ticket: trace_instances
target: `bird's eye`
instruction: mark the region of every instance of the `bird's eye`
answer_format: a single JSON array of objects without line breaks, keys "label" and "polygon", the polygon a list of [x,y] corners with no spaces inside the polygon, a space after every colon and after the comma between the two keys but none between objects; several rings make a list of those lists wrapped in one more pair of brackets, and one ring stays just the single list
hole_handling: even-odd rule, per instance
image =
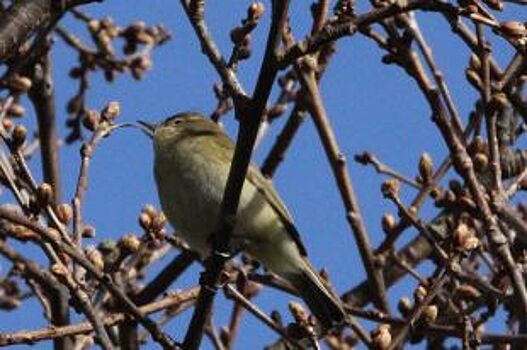
[{"label": "bird's eye", "polygon": [[173,124],[176,125],[181,123],[183,121],[181,119],[177,119],[173,121]]}]

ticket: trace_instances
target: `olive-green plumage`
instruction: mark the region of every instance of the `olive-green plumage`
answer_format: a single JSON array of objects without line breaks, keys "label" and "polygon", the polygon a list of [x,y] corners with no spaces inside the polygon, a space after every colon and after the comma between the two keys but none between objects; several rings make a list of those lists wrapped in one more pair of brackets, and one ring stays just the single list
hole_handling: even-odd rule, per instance
[{"label": "olive-green plumage", "polygon": [[[231,140],[216,123],[196,113],[180,113],[155,126],[153,132],[155,159],[154,172],[162,207],[170,222],[190,247],[205,258],[211,250],[209,236],[217,228],[221,203],[235,146]],[[326,329],[343,320],[344,314],[340,301],[330,292],[307,260],[306,252],[290,215],[270,181],[264,178],[257,168],[251,164],[248,171],[241,195],[235,227],[232,233],[230,247],[233,252],[244,250],[278,275],[287,280],[294,286],[315,315]]]}]

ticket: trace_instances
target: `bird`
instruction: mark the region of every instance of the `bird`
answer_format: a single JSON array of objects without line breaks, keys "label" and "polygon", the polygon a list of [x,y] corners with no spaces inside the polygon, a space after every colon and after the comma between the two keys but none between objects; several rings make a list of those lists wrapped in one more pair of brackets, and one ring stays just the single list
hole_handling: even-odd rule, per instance
[{"label": "bird", "polygon": [[[211,235],[218,229],[222,199],[236,145],[217,123],[196,112],[183,112],[174,115],[159,124],[152,124],[142,121],[138,121],[153,139],[154,159],[154,175],[162,210],[176,231],[190,247],[204,259],[212,252]],[[272,184],[254,164],[250,164],[244,181],[234,226],[229,242],[229,251],[234,252],[244,251],[274,273],[290,283],[307,305],[325,331],[345,321],[345,313],[342,302],[324,282],[308,260],[307,253],[289,212]]]}]

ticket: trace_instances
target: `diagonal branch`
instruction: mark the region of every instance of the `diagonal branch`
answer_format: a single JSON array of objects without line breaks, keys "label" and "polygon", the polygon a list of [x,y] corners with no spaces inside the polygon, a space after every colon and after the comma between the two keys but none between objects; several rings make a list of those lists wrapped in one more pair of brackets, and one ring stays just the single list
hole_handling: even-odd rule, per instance
[{"label": "diagonal branch", "polygon": [[297,70],[299,77],[301,83],[306,92],[306,105],[314,121],[331,166],[345,207],[347,219],[355,236],[364,267],[365,267],[373,291],[375,291],[374,303],[381,310],[385,312],[389,312],[389,307],[387,299],[385,284],[381,270],[375,266],[375,259],[369,238],[360,210],[351,179],[346,169],[346,160],[340,149],[335,136],[330,125],[315,77],[314,69],[307,58],[299,66]]}]

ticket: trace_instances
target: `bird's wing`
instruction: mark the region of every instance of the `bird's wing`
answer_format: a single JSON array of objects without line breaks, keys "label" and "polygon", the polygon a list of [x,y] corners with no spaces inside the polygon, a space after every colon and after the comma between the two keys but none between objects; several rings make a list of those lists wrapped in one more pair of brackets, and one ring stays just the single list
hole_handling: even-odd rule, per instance
[{"label": "bird's wing", "polygon": [[[269,204],[281,219],[288,233],[297,245],[300,252],[303,256],[307,256],[307,252],[301,240],[300,235],[294,224],[290,214],[283,202],[280,198],[270,180],[264,177],[256,166],[251,163],[248,169],[246,178],[264,197],[268,199]],[[228,162],[231,162],[235,147],[235,145],[227,135],[222,132],[217,134],[220,137],[214,138],[218,147],[223,148],[229,152],[220,152],[218,153],[229,157]]]},{"label": "bird's wing", "polygon": [[281,219],[288,233],[297,245],[300,252],[303,256],[307,256],[307,252],[303,244],[299,233],[294,224],[291,216],[282,200],[280,198],[273,186],[271,181],[263,176],[256,166],[250,164],[247,174],[247,180],[266,198],[267,198],[270,205]]}]

